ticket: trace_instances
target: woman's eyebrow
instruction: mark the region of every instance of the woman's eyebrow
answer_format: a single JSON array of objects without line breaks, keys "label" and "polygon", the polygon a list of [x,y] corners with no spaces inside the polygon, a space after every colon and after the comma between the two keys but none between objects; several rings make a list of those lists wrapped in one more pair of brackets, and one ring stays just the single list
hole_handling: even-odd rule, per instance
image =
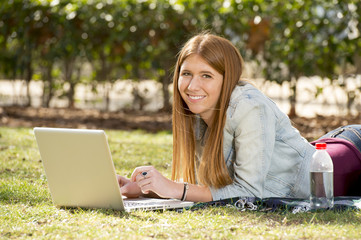
[{"label": "woman's eyebrow", "polygon": [[[201,70],[200,73],[203,74],[209,74],[213,76],[215,75],[212,71],[208,70]],[[186,67],[181,67],[180,70],[180,72],[186,71],[190,72],[194,72]]]},{"label": "woman's eyebrow", "polygon": [[205,71],[207,70],[199,72],[202,74],[208,74],[214,76],[215,74],[213,72],[209,71]]}]

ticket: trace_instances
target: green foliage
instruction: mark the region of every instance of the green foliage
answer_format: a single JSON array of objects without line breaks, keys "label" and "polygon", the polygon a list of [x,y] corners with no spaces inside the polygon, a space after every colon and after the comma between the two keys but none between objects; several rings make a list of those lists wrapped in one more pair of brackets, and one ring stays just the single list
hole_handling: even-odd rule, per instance
[{"label": "green foliage", "polygon": [[[356,14],[357,8],[353,1],[317,1],[304,0],[300,1],[292,1],[285,4],[276,1],[271,8],[278,10],[272,15],[274,26],[272,34],[277,36],[270,39],[265,55],[267,62],[272,63],[276,67],[267,68],[266,76],[277,81],[288,80],[294,77],[318,75],[322,77],[327,77],[332,80],[336,74],[336,67],[341,65],[343,61],[349,62],[350,58],[356,54],[361,55],[360,51],[353,51],[355,46],[356,40],[352,39],[350,23],[361,17]],[[287,74],[279,74],[282,69],[281,63],[287,66]],[[359,36],[355,39],[359,40]]]},{"label": "green foliage", "polygon": [[[323,78],[336,79],[338,75],[345,74],[344,67],[354,65],[355,56],[361,56],[360,48],[361,44],[360,29],[361,18],[359,1],[351,0],[334,0],[330,1],[316,0],[271,1],[249,0],[217,0],[209,2],[201,0],[181,0],[173,1],[165,0],[141,1],[137,0],[87,1],[76,1],[72,0],[56,1],[14,0],[0,3],[0,74],[10,79],[31,77],[34,71],[41,72],[44,83],[45,101],[53,96],[54,77],[70,85],[70,89],[67,95],[72,101],[74,87],[81,81],[81,70],[84,62],[91,63],[93,73],[87,82],[103,83],[108,82],[112,83],[119,79],[133,79],[138,82],[144,79],[155,79],[163,84],[164,104],[168,105],[168,86],[171,81],[171,74],[175,61],[176,55],[184,41],[194,34],[206,29],[227,37],[239,48],[246,61],[255,61],[263,70],[263,76],[267,79],[281,84],[285,81],[297,81],[298,77],[318,75]],[[60,69],[62,75],[56,76],[51,74],[54,68]]]},{"label": "green foliage", "polygon": [[[103,209],[70,209],[54,207],[47,187],[47,183],[33,133],[31,129],[17,129],[0,127],[0,239],[11,239],[148,239],[152,238],[169,239],[242,239],[264,238],[269,239],[330,239],[337,238],[354,239],[358,238],[361,230],[361,211],[305,213],[294,214],[288,213],[241,212],[230,206],[226,207],[212,207],[201,210],[178,213],[173,211],[157,212],[147,212],[139,211],[128,213]],[[162,132],[155,134],[151,134],[140,131],[108,131],[107,133],[117,173],[129,176],[135,167],[141,164],[156,166],[165,175],[170,176],[170,168],[172,145],[172,135],[168,132]]]}]

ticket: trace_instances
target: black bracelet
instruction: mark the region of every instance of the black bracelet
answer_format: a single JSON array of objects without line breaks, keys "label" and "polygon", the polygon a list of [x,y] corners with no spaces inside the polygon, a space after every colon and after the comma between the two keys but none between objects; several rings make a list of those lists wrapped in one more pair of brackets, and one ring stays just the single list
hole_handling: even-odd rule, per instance
[{"label": "black bracelet", "polygon": [[181,201],[185,201],[187,194],[187,192],[189,188],[189,186],[187,182],[184,182],[184,187],[183,194],[181,198]]}]

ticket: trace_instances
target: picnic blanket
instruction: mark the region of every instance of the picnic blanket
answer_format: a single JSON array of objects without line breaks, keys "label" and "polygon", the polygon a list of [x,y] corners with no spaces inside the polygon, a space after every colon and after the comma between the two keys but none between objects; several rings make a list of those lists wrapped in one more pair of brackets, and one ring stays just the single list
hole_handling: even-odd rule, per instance
[{"label": "picnic blanket", "polygon": [[[211,206],[227,206],[234,207],[241,211],[251,211],[274,212],[290,212],[294,213],[315,211],[310,208],[310,201],[305,199],[285,198],[266,198],[262,199],[254,197],[239,197],[233,198],[225,199],[203,203],[198,203],[189,208],[191,210],[195,210],[205,208]],[[361,210],[361,197],[339,196],[334,198],[334,206],[330,209],[322,209],[317,211],[324,211],[329,210],[338,211],[342,211],[350,209],[356,209]]]}]

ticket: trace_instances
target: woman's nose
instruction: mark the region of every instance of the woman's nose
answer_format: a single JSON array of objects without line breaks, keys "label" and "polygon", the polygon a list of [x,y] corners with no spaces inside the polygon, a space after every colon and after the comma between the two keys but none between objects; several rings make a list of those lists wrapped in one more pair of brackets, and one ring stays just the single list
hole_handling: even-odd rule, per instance
[{"label": "woman's nose", "polygon": [[200,82],[199,78],[195,76],[195,77],[192,78],[189,83],[187,89],[192,91],[199,90],[200,88]]}]

